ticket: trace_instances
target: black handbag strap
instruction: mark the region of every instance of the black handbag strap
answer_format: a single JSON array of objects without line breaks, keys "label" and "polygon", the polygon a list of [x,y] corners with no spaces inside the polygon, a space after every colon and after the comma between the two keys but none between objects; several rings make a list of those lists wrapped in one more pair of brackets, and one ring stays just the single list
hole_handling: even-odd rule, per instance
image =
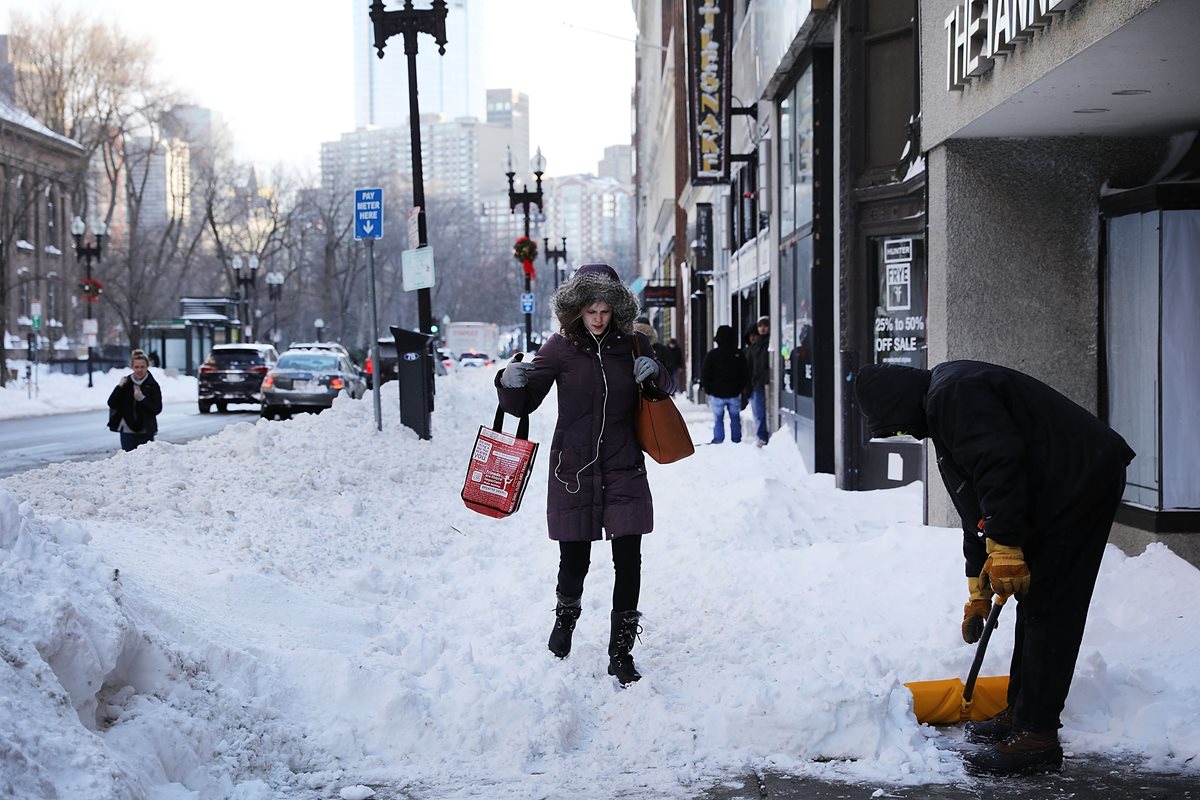
[{"label": "black handbag strap", "polygon": [[[518,424],[516,434],[516,438],[528,440],[529,420],[528,415],[522,415],[518,417]],[[492,429],[497,432],[503,432],[503,425],[505,413],[500,405],[498,404],[496,413]]]}]

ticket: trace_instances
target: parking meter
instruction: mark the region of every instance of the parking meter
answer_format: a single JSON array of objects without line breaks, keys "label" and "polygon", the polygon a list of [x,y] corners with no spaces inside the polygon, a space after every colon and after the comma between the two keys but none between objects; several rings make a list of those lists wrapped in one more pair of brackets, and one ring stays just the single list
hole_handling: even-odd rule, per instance
[{"label": "parking meter", "polygon": [[434,336],[396,327],[389,327],[395,339],[397,355],[397,378],[402,424],[413,429],[421,439],[431,439],[431,423],[433,380],[433,364],[430,343]]}]

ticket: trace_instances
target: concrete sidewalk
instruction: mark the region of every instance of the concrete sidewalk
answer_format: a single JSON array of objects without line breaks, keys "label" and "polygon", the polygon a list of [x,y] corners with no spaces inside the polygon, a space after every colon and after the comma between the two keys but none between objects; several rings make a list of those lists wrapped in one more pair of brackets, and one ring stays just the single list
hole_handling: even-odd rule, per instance
[{"label": "concrete sidewalk", "polygon": [[876,797],[925,800],[1200,800],[1200,771],[1192,775],[1153,773],[1137,771],[1137,764],[1081,756],[1067,759],[1061,773],[1010,779],[972,778],[958,784],[903,786],[837,783],[771,774],[745,776],[742,787],[722,786],[700,795],[697,800],[862,800]]}]

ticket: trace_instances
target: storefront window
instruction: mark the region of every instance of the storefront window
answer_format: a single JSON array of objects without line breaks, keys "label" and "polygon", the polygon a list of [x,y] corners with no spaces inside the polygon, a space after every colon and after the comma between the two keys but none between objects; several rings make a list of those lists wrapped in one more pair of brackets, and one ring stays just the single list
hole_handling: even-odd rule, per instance
[{"label": "storefront window", "polygon": [[1164,210],[1156,209],[1111,217],[1107,222],[1107,261],[1104,279],[1105,341],[1108,420],[1138,454],[1127,470],[1125,501],[1154,509],[1200,509],[1200,475],[1194,468],[1195,454],[1200,446],[1200,427],[1195,424],[1195,398],[1200,395],[1200,363],[1191,354],[1200,335],[1200,318],[1194,313],[1200,294],[1200,272],[1195,266],[1200,255],[1200,210]]},{"label": "storefront window", "polygon": [[794,229],[800,229],[812,223],[813,219],[813,176],[814,170],[813,147],[814,128],[813,121],[813,74],[811,65],[802,74],[793,91],[793,107],[797,110],[795,130],[795,203],[796,209]]},{"label": "storefront window", "polygon": [[785,236],[795,229],[795,148],[793,140],[794,116],[794,93],[782,99],[780,106],[779,142],[780,146],[778,183],[780,199],[780,234]]}]

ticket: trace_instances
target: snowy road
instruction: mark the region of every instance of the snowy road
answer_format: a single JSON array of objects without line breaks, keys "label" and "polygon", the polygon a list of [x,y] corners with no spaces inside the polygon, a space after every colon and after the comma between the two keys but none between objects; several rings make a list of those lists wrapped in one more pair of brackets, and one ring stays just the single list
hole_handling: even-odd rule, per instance
[{"label": "snowy road", "polygon": [[[88,461],[106,458],[119,450],[119,437],[107,429],[107,409],[45,416],[0,420],[0,478],[56,463],[70,461]],[[210,435],[235,422],[254,421],[258,418],[257,409],[249,405],[239,406],[225,414],[200,415],[194,402],[167,403],[159,417],[160,441],[183,443]]]}]

